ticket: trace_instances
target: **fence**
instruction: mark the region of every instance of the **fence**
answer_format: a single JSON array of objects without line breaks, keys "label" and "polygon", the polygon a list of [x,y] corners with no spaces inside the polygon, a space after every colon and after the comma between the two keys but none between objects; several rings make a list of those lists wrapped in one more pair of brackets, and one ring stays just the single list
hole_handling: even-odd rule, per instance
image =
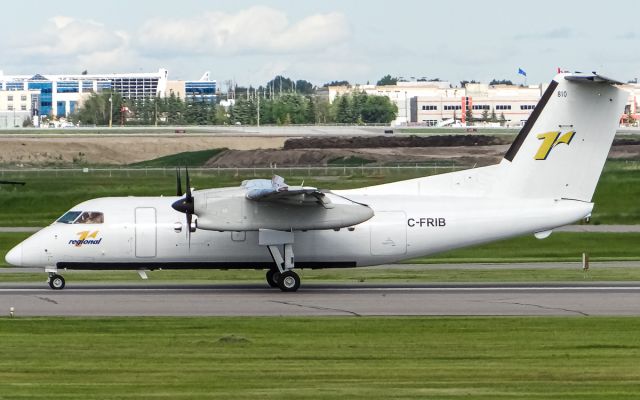
[{"label": "fence", "polygon": [[[428,175],[453,171],[467,168],[448,161],[425,164],[398,164],[390,166],[370,166],[364,165],[303,166],[281,167],[276,166],[266,167],[189,167],[190,175],[227,175],[231,174],[237,176],[269,176],[273,174],[296,176],[372,175],[390,175],[399,174]],[[69,177],[75,175],[83,175],[87,174],[112,177],[117,176],[135,177],[140,176],[175,175],[176,167],[165,168],[161,167],[135,168],[81,167],[79,168],[8,168],[0,169],[0,178],[5,179],[32,176],[40,176]]]}]

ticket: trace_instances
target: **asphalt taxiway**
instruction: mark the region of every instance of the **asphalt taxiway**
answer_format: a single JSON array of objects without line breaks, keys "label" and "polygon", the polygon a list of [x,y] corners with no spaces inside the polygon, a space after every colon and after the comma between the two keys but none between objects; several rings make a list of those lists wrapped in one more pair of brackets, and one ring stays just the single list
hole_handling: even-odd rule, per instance
[{"label": "asphalt taxiway", "polygon": [[42,284],[5,284],[0,285],[0,313],[8,315],[12,306],[16,316],[325,316],[422,315],[482,316],[486,315],[513,316],[559,316],[594,315],[640,316],[640,284],[615,283],[565,284],[521,284],[499,285],[494,284],[398,285],[306,284],[297,293],[283,293],[276,289],[269,289],[261,284],[210,285],[198,284],[69,284],[63,291],[54,291]]}]

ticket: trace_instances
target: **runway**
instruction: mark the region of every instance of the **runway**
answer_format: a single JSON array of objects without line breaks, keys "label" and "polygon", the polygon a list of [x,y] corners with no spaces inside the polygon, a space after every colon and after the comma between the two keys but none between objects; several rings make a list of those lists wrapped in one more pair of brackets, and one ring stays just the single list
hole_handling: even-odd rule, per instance
[{"label": "runway", "polygon": [[16,317],[25,316],[359,316],[422,315],[445,316],[585,316],[589,315],[640,316],[640,284],[612,283],[599,283],[574,285],[558,284],[523,285],[469,284],[429,285],[386,285],[316,284],[304,285],[297,293],[283,293],[276,289],[268,289],[262,284],[215,285],[149,284],[70,284],[62,291],[52,291],[44,284],[3,284],[0,288],[0,314],[9,315],[10,306],[14,308]]}]

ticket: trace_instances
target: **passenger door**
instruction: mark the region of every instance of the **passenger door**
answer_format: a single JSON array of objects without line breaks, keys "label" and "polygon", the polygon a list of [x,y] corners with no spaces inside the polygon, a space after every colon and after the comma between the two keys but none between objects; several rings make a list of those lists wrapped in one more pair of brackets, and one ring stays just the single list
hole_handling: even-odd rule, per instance
[{"label": "passenger door", "polygon": [[143,258],[156,257],[156,252],[157,241],[156,234],[156,209],[151,207],[135,208],[135,251],[136,257]]}]

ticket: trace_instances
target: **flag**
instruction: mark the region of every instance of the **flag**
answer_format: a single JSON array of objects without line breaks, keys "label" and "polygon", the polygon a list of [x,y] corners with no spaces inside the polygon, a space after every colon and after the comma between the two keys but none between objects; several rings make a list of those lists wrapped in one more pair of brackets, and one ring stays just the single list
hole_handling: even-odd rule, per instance
[{"label": "flag", "polygon": [[526,77],[527,75],[525,71],[523,69],[519,68],[518,73],[518,74],[522,75]]}]

